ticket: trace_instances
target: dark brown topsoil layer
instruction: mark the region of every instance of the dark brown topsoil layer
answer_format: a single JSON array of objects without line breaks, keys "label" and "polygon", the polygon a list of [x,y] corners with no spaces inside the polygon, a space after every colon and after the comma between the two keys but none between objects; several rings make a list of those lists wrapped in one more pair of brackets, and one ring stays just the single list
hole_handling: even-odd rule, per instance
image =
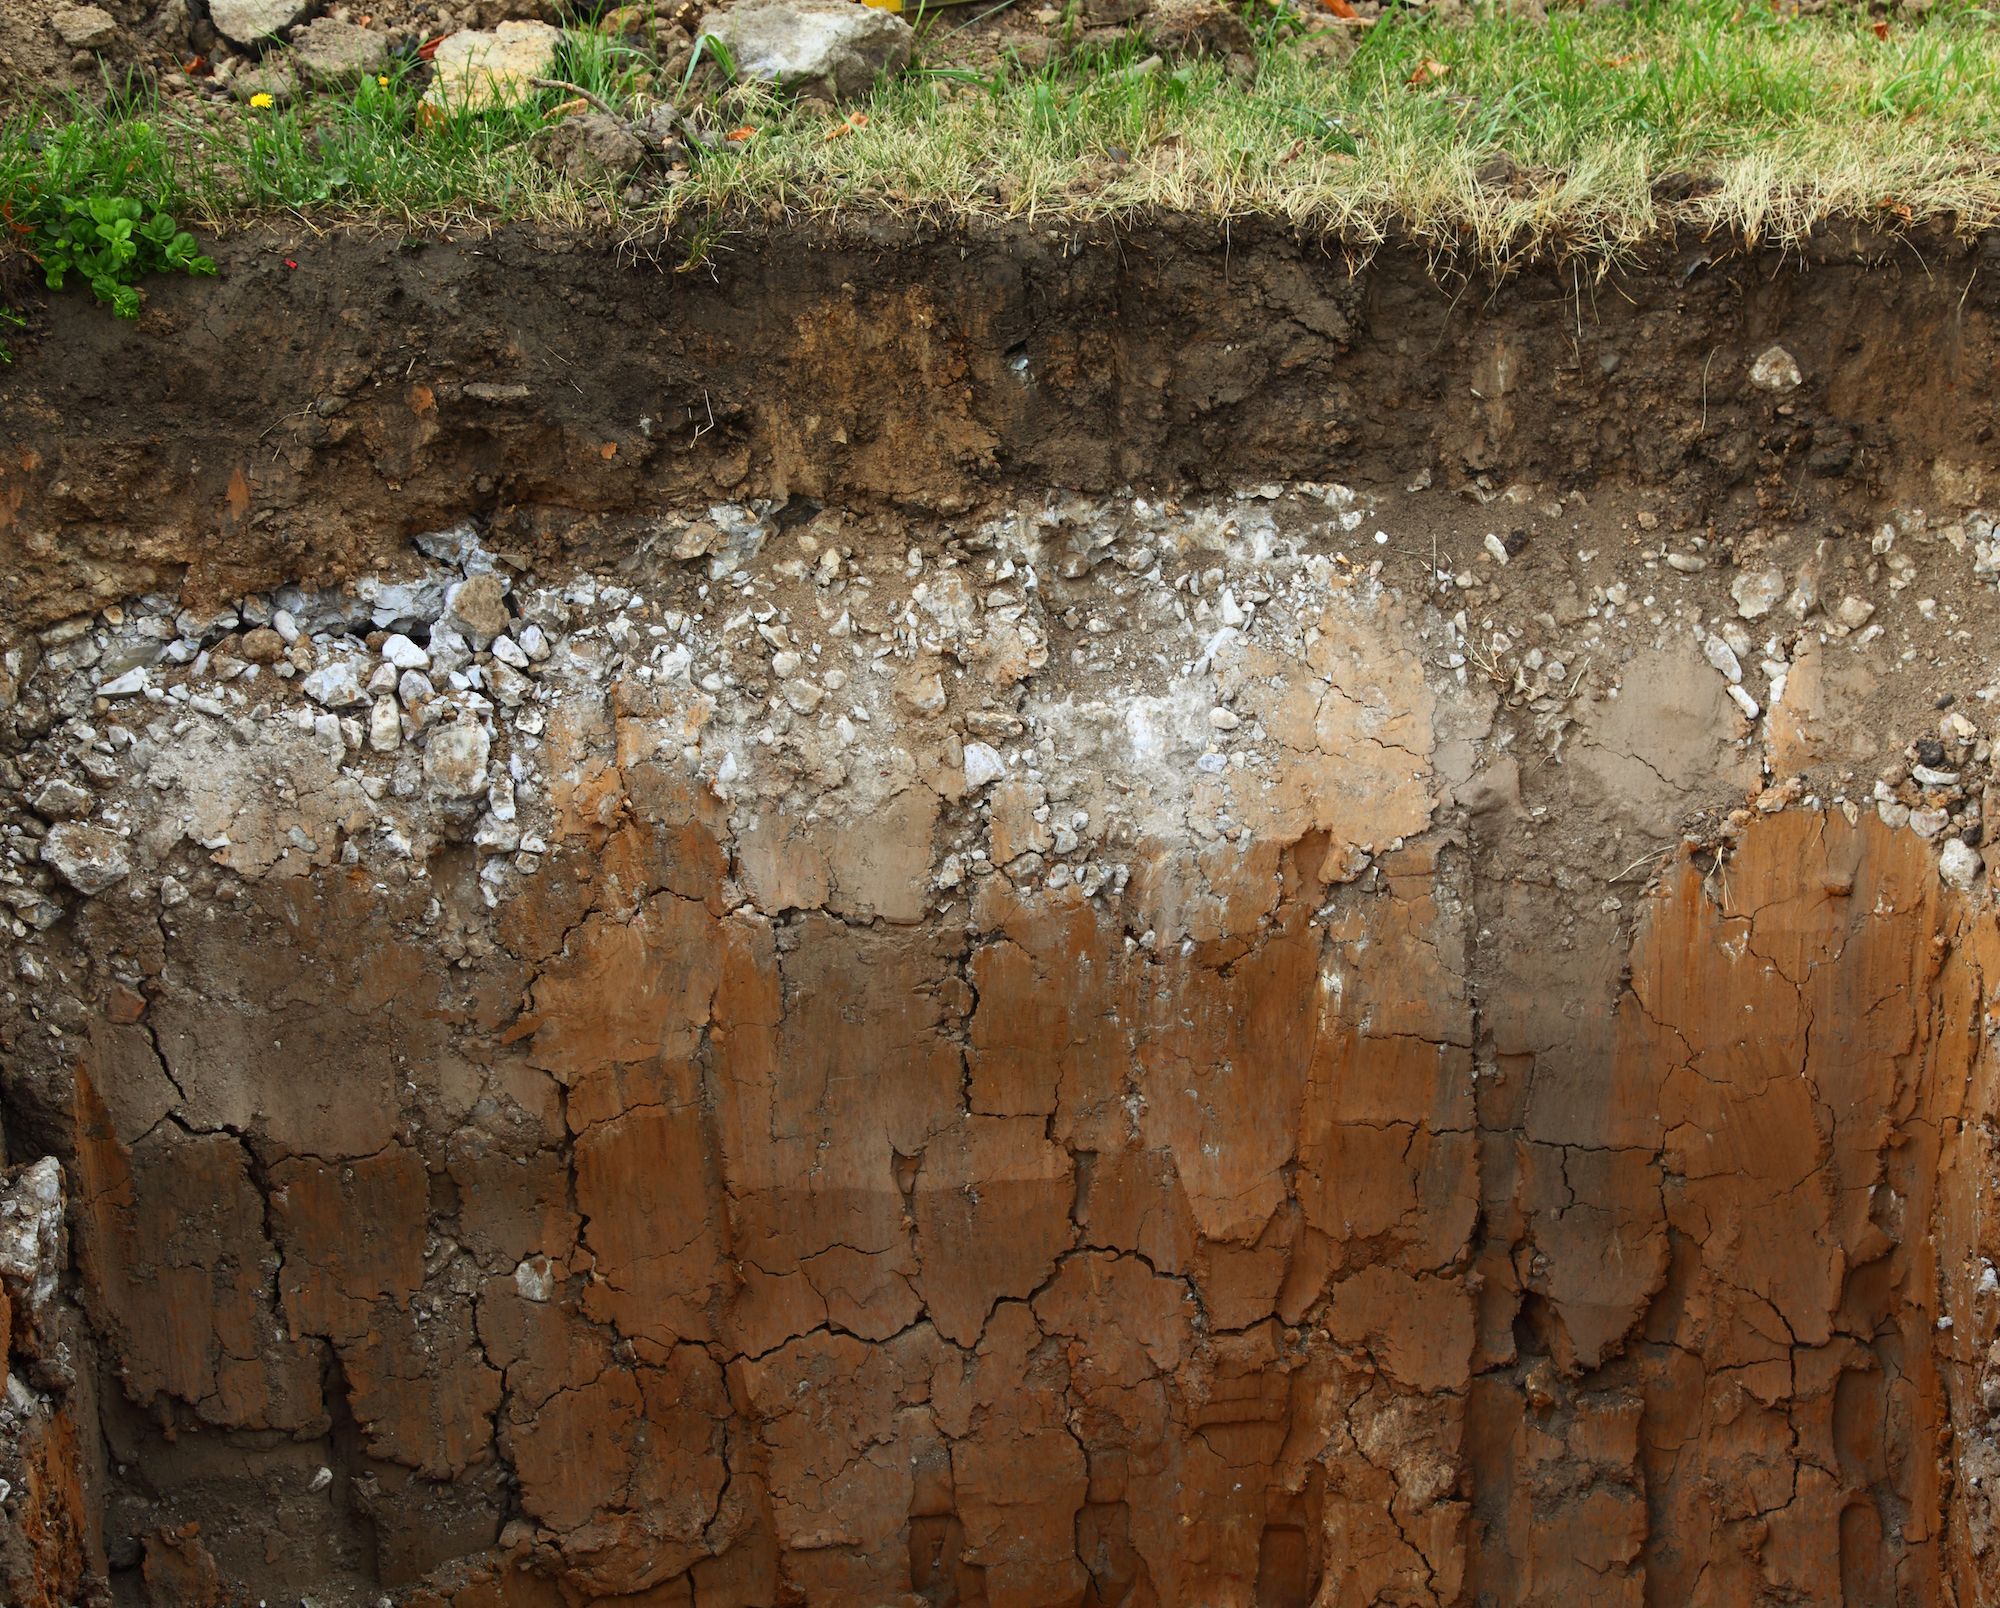
[{"label": "dark brown topsoil layer", "polygon": [[[52,299],[0,378],[0,627],[33,627],[124,595],[165,588],[200,602],[284,580],[326,581],[403,556],[409,534],[477,515],[524,552],[603,561],[646,539],[649,511],[697,497],[825,499],[949,515],[1022,488],[1227,487],[1282,476],[1400,487],[1429,472],[1440,487],[1587,486],[1608,478],[1669,489],[1692,521],[1733,528],[1789,512],[1859,513],[1886,497],[1925,503],[1938,451],[1986,442],[1996,413],[1993,240],[1827,233],[1802,254],[1680,239],[1617,271],[1547,263],[1495,281],[1452,276],[1408,246],[1362,254],[1262,225],[950,232],[897,224],[728,238],[691,269],[522,229],[449,241],[264,228],[217,243],[218,279],[154,282],[139,322],[122,325],[80,295]],[[1774,342],[1794,354],[1806,383],[1786,395],[1754,388],[1748,368]]]}]

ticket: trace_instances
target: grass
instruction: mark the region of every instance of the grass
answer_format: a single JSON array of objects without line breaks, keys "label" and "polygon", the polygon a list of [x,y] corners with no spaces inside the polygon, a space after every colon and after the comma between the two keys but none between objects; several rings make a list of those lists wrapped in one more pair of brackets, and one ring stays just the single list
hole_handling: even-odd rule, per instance
[{"label": "grass", "polygon": [[[1533,20],[1489,9],[1459,23],[1403,11],[1361,31],[1345,60],[1279,10],[1259,14],[1254,68],[1243,74],[1218,61],[1160,65],[1142,37],[1067,53],[1037,70],[1011,63],[977,73],[950,66],[957,11],[923,25],[917,65],[843,123],[752,89],[710,95],[695,116],[754,134],[697,153],[685,180],[634,200],[560,180],[535,159],[529,142],[563,96],[551,90],[520,109],[422,122],[414,62],[345,96],[262,112],[135,97],[14,110],[0,126],[0,208],[7,208],[53,136],[92,141],[123,187],[201,231],[276,213],[415,229],[530,220],[656,241],[789,218],[892,212],[955,219],[1077,220],[1161,212],[1215,219],[1261,216],[1366,242],[1400,234],[1495,261],[1543,248],[1615,255],[1675,226],[1791,242],[1832,218],[1908,223],[1945,217],[1968,229],[2000,223],[2000,13],[1958,4],[1883,26],[1853,8],[1793,16],[1737,0],[1644,0]],[[683,90],[645,54],[576,31],[559,74],[627,107]]]}]

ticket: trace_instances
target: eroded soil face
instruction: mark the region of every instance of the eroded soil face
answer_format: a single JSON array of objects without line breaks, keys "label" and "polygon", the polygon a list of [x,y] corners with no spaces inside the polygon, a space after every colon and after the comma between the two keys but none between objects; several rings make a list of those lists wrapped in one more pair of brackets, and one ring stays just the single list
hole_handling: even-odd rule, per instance
[{"label": "eroded soil face", "polygon": [[[1609,412],[1614,362],[1517,393],[1542,356],[1498,310],[1437,359],[1438,411],[1421,446],[1351,421],[1354,474],[1310,448],[1313,477],[1105,486],[1115,443],[1004,429],[1075,471],[1025,488],[975,451],[949,492],[947,431],[985,429],[1073,328],[1060,308],[989,358],[913,318],[879,334],[885,353],[927,342],[940,367],[878,394],[908,427],[871,442],[827,324],[797,326],[798,380],[729,443],[624,450],[599,419],[435,374],[351,387],[367,433],[407,417],[403,459],[356,462],[353,439],[202,457],[182,485],[119,481],[153,515],[216,490],[222,540],[168,522],[103,564],[50,535],[98,469],[166,452],[100,411],[62,448],[33,422],[89,370],[38,380],[16,412],[9,811],[1,1286],[14,1306],[5,1461],[10,1601],[504,1605],[1862,1603],[1990,1601],[1995,1319],[1988,975],[2000,962],[1983,861],[1997,551],[1979,500],[1986,332],[1959,263],[1961,414],[1950,423],[1862,382],[1884,353],[1732,323],[1641,352],[1652,423]],[[1330,429],[1266,336],[1270,369],[1238,399],[1158,407],[1137,436],[1169,459],[1217,430],[1253,465]],[[521,433],[593,447],[602,474],[698,480],[705,493],[580,512]],[[1341,334],[1292,337],[1307,367],[1407,370],[1408,333],[1347,281]],[[1738,340],[1707,372],[1734,457],[1678,417],[1676,351]],[[806,440],[835,428],[861,489],[797,491]],[[1622,474],[1586,483],[1552,457],[1612,441]],[[492,455],[488,489],[431,518],[467,456]],[[1782,333],[1801,382],[1771,391],[1746,377]],[[1075,370],[1046,383],[1074,419],[1104,400]],[[391,507],[407,483],[415,522],[394,534],[348,514]],[[110,607],[55,617],[102,572]],[[1129,357],[1144,317],[1099,332]]]}]

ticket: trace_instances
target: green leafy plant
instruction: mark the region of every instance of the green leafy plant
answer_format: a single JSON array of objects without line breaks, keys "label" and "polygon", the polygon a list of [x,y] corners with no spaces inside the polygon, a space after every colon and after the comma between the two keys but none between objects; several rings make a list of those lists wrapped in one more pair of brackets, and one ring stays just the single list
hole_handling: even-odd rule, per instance
[{"label": "green leafy plant", "polygon": [[[173,152],[129,98],[114,97],[98,109],[78,101],[8,126],[0,140],[0,221],[5,227],[4,246],[55,291],[80,281],[119,318],[137,318],[141,306],[140,281],[154,273],[213,274],[216,268],[168,208],[184,198]],[[21,327],[19,309],[9,308],[4,322]]]},{"label": "green leafy plant", "polygon": [[98,299],[108,304],[117,317],[137,318],[141,304],[136,281],[152,272],[183,272],[196,275],[214,274],[216,264],[198,251],[195,239],[166,212],[152,211],[129,196],[99,190],[84,196],[52,196],[52,215],[42,218],[33,243],[49,288],[61,291],[72,272],[87,282]]}]

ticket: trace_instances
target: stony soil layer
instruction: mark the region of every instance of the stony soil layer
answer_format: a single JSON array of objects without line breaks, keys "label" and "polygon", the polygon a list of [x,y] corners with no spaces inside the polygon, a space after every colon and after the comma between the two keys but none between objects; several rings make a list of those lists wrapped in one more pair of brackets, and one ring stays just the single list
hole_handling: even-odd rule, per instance
[{"label": "stony soil layer", "polygon": [[[198,322],[180,298],[134,338],[64,323],[5,412],[0,1598],[50,1608],[88,1597],[157,1605],[1870,1603],[1994,1601],[2000,1226],[1991,1219],[1999,944],[1985,865],[2000,546],[1981,503],[1994,345],[1964,252],[1926,277],[1691,255],[1561,302],[1555,281],[1515,281],[1474,318],[1393,259],[1359,277],[1275,242],[914,249],[897,284],[853,254],[767,256],[721,287],[617,280],[531,301],[468,253],[322,326],[285,325],[310,408],[226,415],[205,394],[254,328]],[[217,290],[225,320],[271,294],[249,247]],[[636,332],[602,355],[573,344],[611,309]]]}]

